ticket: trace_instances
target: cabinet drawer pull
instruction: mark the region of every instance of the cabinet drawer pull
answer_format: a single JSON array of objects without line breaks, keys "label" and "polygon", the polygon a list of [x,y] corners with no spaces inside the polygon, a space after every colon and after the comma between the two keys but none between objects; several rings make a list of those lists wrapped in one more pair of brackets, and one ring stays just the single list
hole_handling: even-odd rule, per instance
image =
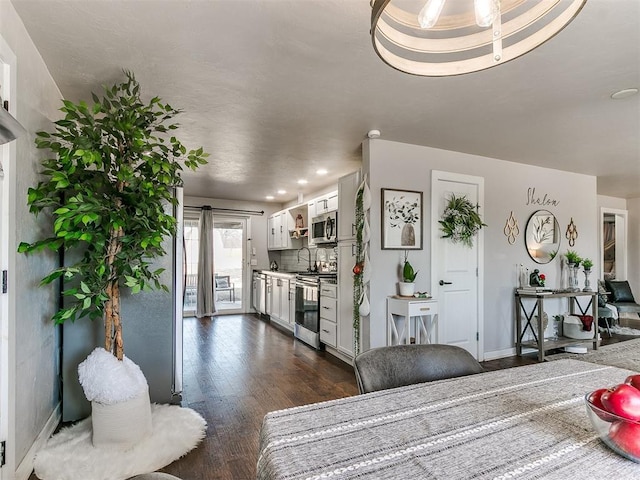
[{"label": "cabinet drawer pull", "polygon": [[322,331],[326,333],[330,333],[330,331],[325,329],[322,329]]},{"label": "cabinet drawer pull", "polygon": [[424,308],[420,308],[420,311],[428,311],[431,309],[427,307],[422,307]]},{"label": "cabinet drawer pull", "polygon": [[324,306],[321,308],[329,310],[330,308],[326,306]]}]

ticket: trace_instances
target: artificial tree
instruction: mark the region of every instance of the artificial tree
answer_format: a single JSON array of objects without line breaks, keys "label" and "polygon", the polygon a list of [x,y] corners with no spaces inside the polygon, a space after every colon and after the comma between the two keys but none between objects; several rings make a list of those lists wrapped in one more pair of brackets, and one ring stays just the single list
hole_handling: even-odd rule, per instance
[{"label": "artificial tree", "polygon": [[53,217],[53,234],[32,244],[20,243],[19,252],[80,249],[82,257],[74,264],[59,267],[48,274],[40,284],[49,284],[63,276],[66,287],[61,293],[71,301],[51,318],[57,324],[84,317],[92,319],[103,317],[105,332],[105,349],[122,361],[124,353],[120,312],[120,288],[126,286],[134,293],[151,289],[167,289],[159,280],[162,269],[152,270],[151,260],[165,254],[162,240],[176,232],[176,219],[164,210],[168,204],[175,204],[174,187],[181,185],[182,163],[193,171],[206,162],[207,153],[201,148],[189,151],[172,133],[179,125],[172,120],[180,111],[154,97],[146,103],[140,97],[140,86],[131,72],[125,71],[126,81],[104,88],[102,99],[92,92],[93,105],[63,100],[64,118],[55,122],[55,132],[37,132],[36,144],[38,148],[51,150],[53,156],[43,160],[42,180],[27,192],[30,211],[36,215],[44,210],[50,210]]}]

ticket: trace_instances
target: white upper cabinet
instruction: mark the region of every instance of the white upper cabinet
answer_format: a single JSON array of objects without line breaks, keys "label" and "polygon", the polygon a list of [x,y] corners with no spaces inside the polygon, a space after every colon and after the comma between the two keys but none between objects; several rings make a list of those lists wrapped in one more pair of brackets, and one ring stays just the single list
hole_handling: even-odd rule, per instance
[{"label": "white upper cabinet", "polygon": [[337,220],[338,224],[337,237],[338,241],[353,240],[355,237],[355,198],[357,190],[361,182],[361,174],[359,170],[339,179],[338,188],[338,199],[339,199]]},{"label": "white upper cabinet", "polygon": [[313,202],[315,206],[313,210],[313,217],[318,216],[330,212],[338,210],[338,191],[335,191],[320,197],[316,198]]},{"label": "white upper cabinet", "polygon": [[307,215],[307,206],[304,205],[274,213],[268,219],[267,249],[272,250],[277,250],[299,248],[302,244],[302,239],[307,237],[308,233],[307,227],[296,228],[296,219],[299,214],[303,220]]}]

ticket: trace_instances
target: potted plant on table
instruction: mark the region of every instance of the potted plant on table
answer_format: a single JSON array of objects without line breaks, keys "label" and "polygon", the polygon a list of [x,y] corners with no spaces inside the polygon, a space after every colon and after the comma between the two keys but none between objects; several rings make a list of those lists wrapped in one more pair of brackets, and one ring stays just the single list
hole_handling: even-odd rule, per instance
[{"label": "potted plant on table", "polygon": [[[64,118],[55,122],[55,132],[37,132],[36,144],[38,148],[50,150],[53,155],[43,161],[42,180],[27,192],[30,211],[36,215],[45,210],[50,211],[53,219],[53,233],[33,243],[20,243],[19,252],[35,252],[46,249],[78,252],[80,258],[74,264],[61,266],[48,274],[40,284],[47,285],[61,278],[64,282],[63,296],[69,301],[51,319],[57,324],[82,318],[102,318],[104,323],[104,349],[96,349],[87,361],[96,360],[96,365],[86,365],[80,380],[88,400],[100,403],[126,401],[141,396],[127,391],[112,398],[117,383],[128,383],[126,378],[115,378],[106,368],[131,377],[133,385],[140,382],[137,366],[125,357],[120,312],[121,289],[129,288],[133,294],[150,289],[169,289],[160,283],[161,269],[153,270],[150,263],[154,258],[164,255],[163,240],[176,232],[176,219],[164,209],[169,204],[175,204],[174,187],[181,185],[182,164],[193,170],[206,162],[207,153],[201,148],[189,151],[170,133],[179,127],[171,119],[180,112],[156,97],[145,104],[140,95],[140,86],[132,73],[124,71],[127,81],[105,88],[103,97],[92,94],[94,105],[63,100]],[[117,363],[106,367],[109,358]],[[94,444],[96,440],[96,423],[94,418]],[[99,391],[108,398],[102,402]],[[135,430],[128,424],[124,429]],[[108,385],[99,385],[103,379]]]},{"label": "potted plant on table", "polygon": [[579,291],[577,273],[578,275],[578,268],[582,260],[578,253],[573,250],[568,250],[565,255],[568,264],[569,270],[569,291]]},{"label": "potted plant on table", "polygon": [[413,267],[408,260],[408,253],[406,250],[404,253],[404,259],[402,267],[402,281],[398,283],[399,285],[399,292],[400,296],[408,297],[413,295],[415,291],[415,279],[419,271],[414,271]]},{"label": "potted plant on table", "polygon": [[585,285],[583,289],[583,291],[588,292],[592,291],[590,284],[589,276],[591,272],[591,269],[593,265],[593,262],[588,258],[584,258],[581,262],[584,271],[585,279]]}]

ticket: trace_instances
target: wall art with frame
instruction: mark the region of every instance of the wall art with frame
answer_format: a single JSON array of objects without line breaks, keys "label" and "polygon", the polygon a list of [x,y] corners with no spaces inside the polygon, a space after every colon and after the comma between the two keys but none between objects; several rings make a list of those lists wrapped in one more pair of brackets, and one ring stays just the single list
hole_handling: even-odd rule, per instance
[{"label": "wall art with frame", "polygon": [[381,227],[382,239],[382,249],[396,249],[400,250],[423,249],[423,192],[381,188],[382,216]]}]

